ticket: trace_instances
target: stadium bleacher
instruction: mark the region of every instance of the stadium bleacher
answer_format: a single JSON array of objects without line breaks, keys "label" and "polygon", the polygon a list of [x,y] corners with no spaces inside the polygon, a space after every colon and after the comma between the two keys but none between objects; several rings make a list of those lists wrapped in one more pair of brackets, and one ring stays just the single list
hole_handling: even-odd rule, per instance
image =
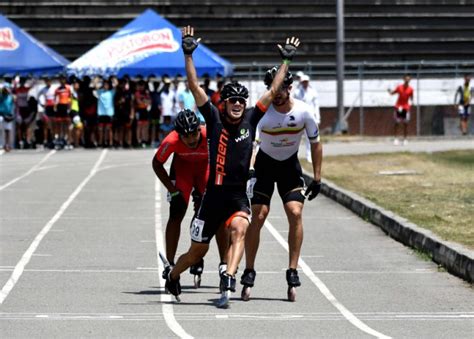
[{"label": "stadium bleacher", "polygon": [[[197,1],[185,0],[163,1],[62,1],[54,0],[34,1],[0,1],[0,11],[21,27],[68,58],[73,60],[119,29],[147,8],[151,8],[179,27],[187,24],[194,25],[206,45],[236,64],[248,62],[273,63],[275,54],[274,44],[288,35],[298,35],[304,43],[298,61],[335,63],[336,25],[336,0],[309,0],[278,1],[273,0],[245,1],[213,0]],[[474,0],[345,0],[345,42],[347,62],[425,61],[448,60],[474,60]]]}]

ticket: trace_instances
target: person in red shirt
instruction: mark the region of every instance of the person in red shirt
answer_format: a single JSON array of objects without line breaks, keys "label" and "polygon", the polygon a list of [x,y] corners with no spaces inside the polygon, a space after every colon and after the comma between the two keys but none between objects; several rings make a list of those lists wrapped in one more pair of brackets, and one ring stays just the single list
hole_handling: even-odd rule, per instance
[{"label": "person in red shirt", "polygon": [[[166,253],[167,260],[173,265],[180,235],[181,223],[185,215],[192,190],[193,191],[194,209],[197,213],[201,198],[205,190],[209,174],[208,161],[208,146],[206,136],[206,128],[200,125],[199,119],[193,111],[186,109],[179,112],[174,123],[175,129],[168,134],[159,147],[152,161],[153,168],[158,178],[168,190],[168,199],[170,203],[169,218],[165,231]],[[200,277],[203,267],[203,260],[191,267],[191,273],[196,275],[196,288],[200,283]],[[222,239],[218,235],[217,240],[221,259],[225,257],[225,251],[227,247],[225,234]],[[172,154],[174,154],[169,175],[165,170],[164,164]],[[168,273],[165,269],[164,275]]]},{"label": "person in red shirt", "polygon": [[406,145],[407,143],[407,129],[410,118],[410,110],[413,99],[414,90],[409,84],[411,77],[408,75],[404,75],[404,83],[396,87],[393,91],[389,89],[387,90],[391,95],[398,94],[398,98],[395,107],[394,117],[395,121],[394,130],[394,144],[399,146],[399,141],[397,136],[399,132],[400,126],[403,123],[403,138],[404,136],[403,144]]},{"label": "person in red shirt", "polygon": [[60,81],[60,86],[56,89],[55,94],[55,112],[56,110],[54,128],[55,148],[59,149],[65,146],[66,142],[69,147],[71,140],[68,140],[68,129],[71,122],[69,115],[70,105],[71,107],[72,92],[70,87],[67,83],[66,77],[62,75],[59,79]]}]

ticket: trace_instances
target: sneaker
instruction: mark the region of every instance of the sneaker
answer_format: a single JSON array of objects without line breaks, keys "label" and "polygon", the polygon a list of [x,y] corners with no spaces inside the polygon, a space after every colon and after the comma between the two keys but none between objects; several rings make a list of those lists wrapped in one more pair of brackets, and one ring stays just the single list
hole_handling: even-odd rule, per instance
[{"label": "sneaker", "polygon": [[395,138],[393,144],[396,146],[400,145],[400,143],[399,139]]}]

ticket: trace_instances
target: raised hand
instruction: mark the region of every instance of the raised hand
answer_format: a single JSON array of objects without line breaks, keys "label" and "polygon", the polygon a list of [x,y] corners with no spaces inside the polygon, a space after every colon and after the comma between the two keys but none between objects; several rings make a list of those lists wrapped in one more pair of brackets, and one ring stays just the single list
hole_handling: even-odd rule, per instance
[{"label": "raised hand", "polygon": [[284,61],[291,61],[296,53],[297,48],[300,44],[300,40],[299,39],[295,37],[290,37],[292,38],[287,38],[286,41],[285,45],[283,47],[279,44],[277,45],[281,56]]},{"label": "raised hand", "polygon": [[192,55],[193,51],[197,48],[201,38],[195,39],[194,36],[194,29],[193,27],[188,25],[182,29],[182,48],[185,55]]}]

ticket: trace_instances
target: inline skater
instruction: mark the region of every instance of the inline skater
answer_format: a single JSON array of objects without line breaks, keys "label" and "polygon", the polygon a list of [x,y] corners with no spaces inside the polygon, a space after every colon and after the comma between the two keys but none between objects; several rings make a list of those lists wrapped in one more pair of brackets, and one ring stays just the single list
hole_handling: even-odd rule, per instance
[{"label": "inline skater", "polygon": [[[170,204],[169,215],[165,233],[166,251],[166,257],[170,265],[174,266],[174,260],[180,236],[181,223],[185,215],[190,197],[193,191],[194,208],[196,212],[206,185],[209,173],[208,166],[208,149],[206,137],[206,128],[200,126],[199,120],[193,111],[186,109],[179,112],[174,123],[175,129],[164,139],[153,158],[152,165],[158,178],[168,190],[168,200]],[[201,260],[198,264],[191,267],[191,274],[195,274],[195,288],[199,287],[204,263]],[[217,237],[219,250],[223,259],[227,244],[224,236],[224,242],[218,242],[223,237]],[[164,164],[172,154],[174,154],[169,175],[164,168]],[[169,273],[165,270],[163,274],[163,278]]]},{"label": "inline skater", "polygon": [[207,128],[207,137],[209,142],[210,170],[208,184],[199,210],[191,225],[191,234],[192,242],[188,252],[181,256],[167,278],[166,286],[173,295],[179,296],[181,289],[179,281],[181,272],[204,257],[208,250],[210,241],[219,227],[224,222],[230,237],[226,272],[221,275],[220,287],[222,295],[217,304],[218,307],[228,307],[230,294],[235,291],[235,274],[244,250],[245,234],[250,221],[251,212],[246,192],[246,184],[248,177],[252,146],[255,135],[256,126],[277,94],[278,89],[282,83],[290,62],[299,46],[299,39],[293,37],[287,40],[283,47],[278,45],[283,61],[271,87],[258,100],[256,106],[246,110],[248,97],[248,89],[237,82],[229,83],[224,86],[221,93],[221,98],[224,102],[224,108],[221,112],[210,102],[206,93],[199,85],[192,55],[193,51],[198,47],[199,39],[194,39],[194,30],[190,25],[183,29],[182,45],[185,56],[185,65],[190,88],[200,112],[204,116]]},{"label": "inline skater", "polygon": [[[276,182],[289,223],[289,233],[288,237],[289,251],[289,265],[286,275],[288,286],[288,299],[293,302],[297,296],[295,288],[301,285],[297,271],[298,259],[300,255],[303,237],[302,210],[306,194],[310,201],[317,196],[320,190],[322,155],[322,147],[313,108],[302,101],[291,97],[293,78],[292,73],[287,71],[284,80],[266,113],[258,125],[259,147],[254,165],[255,175],[255,182],[252,193],[252,219],[245,242],[246,268],[241,278],[242,290],[242,299],[246,301],[250,299],[250,291],[254,284],[256,273],[254,267],[260,239],[260,232],[270,210],[270,203]],[[313,171],[313,180],[306,189],[301,167],[297,155],[303,133],[310,140]],[[274,83],[278,68],[274,67],[266,72],[264,82],[268,89]]]}]

